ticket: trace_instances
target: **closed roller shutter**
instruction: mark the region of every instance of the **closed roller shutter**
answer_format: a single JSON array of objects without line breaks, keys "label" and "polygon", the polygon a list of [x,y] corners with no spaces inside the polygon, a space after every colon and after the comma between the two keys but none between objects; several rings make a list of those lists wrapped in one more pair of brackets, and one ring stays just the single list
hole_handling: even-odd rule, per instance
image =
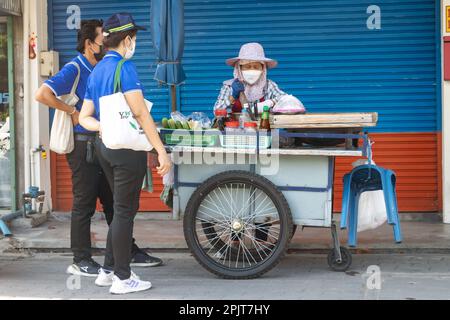
[{"label": "closed roller shutter", "polygon": [[[241,45],[246,42],[261,42],[266,50],[266,56],[279,60],[279,67],[269,71],[270,78],[278,83],[283,90],[300,98],[310,112],[352,112],[375,111],[379,113],[379,125],[371,130],[375,143],[375,162],[394,169],[398,175],[399,208],[403,211],[435,211],[438,207],[438,187],[439,181],[437,135],[436,131],[440,130],[440,110],[436,99],[438,86],[436,65],[437,57],[437,41],[436,1],[381,0],[376,2],[363,0],[303,1],[276,0],[257,1],[185,0],[185,21],[186,39],[184,65],[188,79],[181,89],[181,108],[184,113],[201,110],[212,114],[212,109],[223,81],[232,78],[232,69],[224,64],[225,59],[236,56]],[[357,159],[337,159],[335,209],[340,210],[341,181],[343,173],[351,169],[350,163]],[[366,9],[373,4],[378,5],[381,11],[381,30],[369,30],[366,23],[369,16]]]},{"label": "closed roller shutter", "polygon": [[[375,143],[375,162],[395,169],[398,175],[399,206],[402,211],[436,211],[440,206],[438,193],[440,184],[439,155],[440,106],[437,100],[439,83],[436,66],[439,60],[437,43],[439,22],[436,14],[438,2],[431,0],[412,1],[402,0],[381,0],[376,2],[381,11],[381,30],[369,30],[366,24],[368,17],[367,8],[374,3],[367,0],[299,1],[249,0],[244,2],[235,0],[185,0],[185,19],[186,41],[183,61],[188,79],[179,89],[181,112],[205,111],[210,114],[223,81],[232,77],[232,69],[224,64],[225,59],[236,56],[242,43],[257,41],[264,45],[267,56],[277,59],[280,63],[278,68],[270,71],[269,75],[283,90],[300,98],[310,112],[332,112],[375,111],[379,113],[379,125],[371,130]],[[135,14],[139,22],[148,26],[150,1],[111,1],[80,1],[83,17],[98,17],[99,11],[106,16],[114,11],[125,10]],[[151,79],[154,68],[150,68],[154,60],[149,34],[143,34],[145,39],[138,49],[141,77],[146,80],[147,94],[152,101],[159,100],[164,108],[157,112],[156,119],[168,113],[168,95],[166,89],[158,89]],[[66,39],[70,33],[64,28],[68,0],[53,0],[54,17],[54,46],[69,50],[72,43]],[[340,199],[341,178],[344,171],[350,169],[351,159],[338,159],[336,171],[337,192],[335,198]],[[72,55],[62,56],[67,60]]]},{"label": "closed roller shutter", "polygon": [[[152,114],[157,119],[167,115],[169,108],[167,88],[159,87],[153,79],[153,75],[155,70],[153,45],[151,41],[150,26],[150,1],[146,0],[131,1],[103,0],[94,1],[84,0],[73,1],[69,0],[49,0],[49,15],[50,47],[60,53],[60,67],[71,60],[76,53],[76,30],[68,30],[67,21],[71,14],[71,6],[75,5],[79,7],[82,19],[106,19],[114,13],[121,12],[130,12],[138,24],[148,29],[139,33],[139,40],[136,54],[133,60],[137,67],[140,79],[145,89],[145,96],[154,103]],[[52,172],[54,209],[65,211],[70,210],[72,204],[71,181],[71,173],[64,156],[52,155]],[[162,180],[154,174],[155,189],[154,193],[143,192],[141,198],[140,211],[167,211],[168,209],[159,199],[159,195],[162,190]]]}]

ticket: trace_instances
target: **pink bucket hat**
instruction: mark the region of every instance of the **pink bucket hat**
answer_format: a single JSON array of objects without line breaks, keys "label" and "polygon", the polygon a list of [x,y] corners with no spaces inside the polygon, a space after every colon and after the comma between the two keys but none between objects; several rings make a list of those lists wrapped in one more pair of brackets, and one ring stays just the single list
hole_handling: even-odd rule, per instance
[{"label": "pink bucket hat", "polygon": [[226,64],[230,66],[234,66],[237,61],[244,60],[257,61],[266,63],[267,68],[271,69],[277,66],[278,62],[275,60],[267,58],[265,56],[264,50],[261,44],[257,43],[245,43],[241,48],[238,57],[232,58],[226,60]]}]

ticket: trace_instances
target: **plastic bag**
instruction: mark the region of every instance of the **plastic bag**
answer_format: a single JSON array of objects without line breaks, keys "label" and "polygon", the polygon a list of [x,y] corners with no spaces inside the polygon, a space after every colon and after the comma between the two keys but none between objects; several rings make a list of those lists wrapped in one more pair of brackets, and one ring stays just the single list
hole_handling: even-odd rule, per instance
[{"label": "plastic bag", "polygon": [[194,130],[207,129],[211,128],[212,122],[206,114],[202,112],[193,112],[188,118],[193,121],[194,129],[193,127]]},{"label": "plastic bag", "polygon": [[182,123],[188,122],[188,118],[185,116],[180,112],[178,111],[176,111],[171,113],[171,117],[175,122],[180,121]]},{"label": "plastic bag", "polygon": [[303,104],[300,100],[295,97],[291,95],[283,95],[273,108],[273,113],[276,114],[302,114],[306,113],[306,110]]},{"label": "plastic bag", "polygon": [[[387,214],[385,204],[384,195],[382,190],[375,191],[368,191],[364,192],[360,195],[358,207],[358,219],[357,232],[374,229],[384,224],[387,220]],[[361,160],[354,161],[353,167],[358,167],[356,166],[367,164],[367,160]],[[372,160],[372,164],[375,165],[375,164]]]}]

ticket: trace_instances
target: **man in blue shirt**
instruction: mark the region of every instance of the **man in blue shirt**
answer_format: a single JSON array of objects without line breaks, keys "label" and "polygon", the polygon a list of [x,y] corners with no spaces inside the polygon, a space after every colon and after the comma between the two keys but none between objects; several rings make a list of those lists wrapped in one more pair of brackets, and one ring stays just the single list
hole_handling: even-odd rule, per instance
[{"label": "man in blue shirt", "polygon": [[[44,104],[63,111],[71,115],[74,127],[75,148],[71,153],[66,155],[72,174],[73,196],[73,205],[71,219],[71,246],[74,256],[73,264],[68,267],[67,272],[73,274],[96,277],[101,266],[92,259],[91,251],[90,228],[91,218],[95,212],[97,199],[100,198],[108,225],[112,222],[114,213],[113,206],[113,196],[109,185],[94,155],[94,147],[95,133],[84,129],[79,123],[78,119],[85,95],[88,79],[94,67],[104,57],[103,42],[103,22],[99,20],[83,20],[78,35],[78,41],[77,50],[79,54],[61,69],[59,73],[46,81],[36,93],[36,100]],[[143,266],[155,266],[161,264],[161,260],[150,256],[138,248],[133,240],[132,255],[134,265]],[[75,92],[80,101],[74,106],[70,106],[63,102],[59,97],[70,93],[77,77],[79,72],[79,82]]]}]

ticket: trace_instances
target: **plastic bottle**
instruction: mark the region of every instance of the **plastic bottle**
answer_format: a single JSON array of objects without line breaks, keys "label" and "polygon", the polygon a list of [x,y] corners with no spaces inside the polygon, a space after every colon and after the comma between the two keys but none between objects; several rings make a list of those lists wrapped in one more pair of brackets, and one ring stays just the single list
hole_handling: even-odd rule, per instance
[{"label": "plastic bottle", "polygon": [[250,116],[247,109],[243,108],[239,120],[239,125],[243,130],[245,122],[250,122],[251,120]]},{"label": "plastic bottle", "polygon": [[240,136],[241,130],[239,127],[239,122],[237,121],[228,121],[230,122],[226,122],[225,133],[223,146],[224,145],[228,147],[235,147],[241,144],[243,136],[241,134]]},{"label": "plastic bottle", "polygon": [[248,121],[244,123],[244,128],[246,133],[256,133],[257,129],[257,124],[254,122]]},{"label": "plastic bottle", "polygon": [[245,122],[244,125],[244,131],[246,134],[244,137],[245,144],[250,147],[256,147],[257,140],[256,136],[257,128],[257,123],[255,122]]}]

